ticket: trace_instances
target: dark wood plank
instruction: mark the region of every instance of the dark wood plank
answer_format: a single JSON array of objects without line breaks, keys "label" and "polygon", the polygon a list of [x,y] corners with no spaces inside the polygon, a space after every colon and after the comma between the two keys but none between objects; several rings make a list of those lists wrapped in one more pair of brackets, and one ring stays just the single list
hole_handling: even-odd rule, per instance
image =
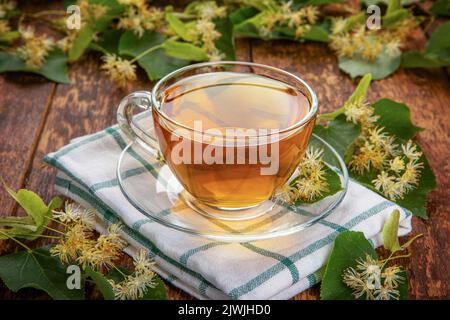
[{"label": "dark wood plank", "polygon": [[[0,175],[12,188],[17,189],[23,186],[26,173],[32,161],[40,133],[44,124],[53,91],[56,85],[38,77],[20,74],[10,74],[0,76],[0,135],[2,139],[0,146]],[[9,215],[14,211],[15,203],[1,186],[0,191],[1,215]]]},{"label": "dark wood plank", "polygon": [[[368,96],[368,101],[375,101],[383,96],[407,104],[412,110],[414,124],[427,129],[419,135],[418,140],[425,152],[437,176],[438,187],[430,196],[428,208],[430,219],[426,221],[414,218],[413,234],[424,233],[424,237],[412,246],[413,258],[407,263],[410,274],[410,298],[449,298],[448,265],[449,254],[447,246],[449,239],[450,226],[448,220],[450,200],[447,196],[450,190],[448,158],[448,145],[450,144],[448,116],[446,109],[450,103],[450,84],[448,78],[442,69],[429,70],[400,70],[386,79],[374,82]],[[252,57],[255,62],[276,66],[295,73],[312,85],[318,95],[320,111],[327,112],[341,106],[354,89],[356,84],[338,70],[336,59],[325,45],[308,43],[303,45],[295,43],[252,41]],[[318,289],[300,294],[295,298],[318,298]]]}]

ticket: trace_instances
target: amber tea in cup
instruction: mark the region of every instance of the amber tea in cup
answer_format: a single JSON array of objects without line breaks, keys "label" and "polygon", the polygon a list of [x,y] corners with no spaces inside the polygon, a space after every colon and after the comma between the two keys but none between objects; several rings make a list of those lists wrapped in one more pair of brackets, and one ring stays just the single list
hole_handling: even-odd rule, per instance
[{"label": "amber tea in cup", "polygon": [[[188,203],[195,208],[202,206],[200,212],[221,210],[221,217],[228,215],[233,216],[239,211],[257,207],[269,200],[279,188],[287,182],[301,160],[311,135],[317,110],[317,102],[315,94],[303,80],[285,71],[271,67],[256,64],[240,62],[218,62],[200,64],[187,67],[173,73],[160,80],[153,90],[150,98],[155,133],[159,148],[167,164],[187,193]],[[145,136],[138,134],[138,138],[147,141]]]}]

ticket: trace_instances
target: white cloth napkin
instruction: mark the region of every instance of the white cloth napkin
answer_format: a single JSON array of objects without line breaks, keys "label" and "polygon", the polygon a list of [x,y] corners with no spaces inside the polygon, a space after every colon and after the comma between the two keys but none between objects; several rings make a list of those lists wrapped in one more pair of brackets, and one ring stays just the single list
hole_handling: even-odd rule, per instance
[{"label": "white cloth napkin", "polygon": [[58,191],[87,207],[96,207],[100,220],[97,228],[101,233],[109,223],[123,222],[123,235],[130,245],[127,250],[132,256],[138,248],[145,247],[157,262],[156,272],[167,281],[200,299],[288,299],[319,282],[334,238],[344,230],[362,231],[375,247],[382,245],[381,231],[384,223],[394,209],[399,209],[401,213],[399,235],[405,235],[411,231],[411,213],[351,180],[347,193],[342,203],[326,218],[306,229],[292,235],[268,240],[244,243],[229,243],[214,241],[191,235],[165,227],[145,217],[130,204],[121,192],[117,183],[116,172],[117,160],[126,143],[125,137],[116,126],[94,134],[78,138],[59,150],[46,156],[45,161],[58,169],[56,185]]}]

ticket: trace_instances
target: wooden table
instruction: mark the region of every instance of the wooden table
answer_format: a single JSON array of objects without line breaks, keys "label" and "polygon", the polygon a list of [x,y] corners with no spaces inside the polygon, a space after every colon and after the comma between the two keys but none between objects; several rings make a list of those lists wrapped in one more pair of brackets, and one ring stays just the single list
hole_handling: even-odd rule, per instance
[{"label": "wooden table", "polygon": [[[91,54],[70,66],[71,85],[66,85],[51,83],[37,76],[21,74],[0,75],[0,174],[13,189],[25,188],[33,190],[48,201],[54,194],[55,171],[43,162],[44,155],[65,145],[73,138],[98,131],[115,123],[116,106],[122,97],[133,90],[149,90],[153,85],[142,74],[138,83],[124,90],[120,89],[99,71],[99,56]],[[369,92],[369,102],[385,97],[406,103],[412,110],[412,117],[415,124],[426,129],[419,136],[418,141],[425,152],[437,177],[438,187],[429,197],[428,213],[430,218],[426,220],[414,218],[412,235],[423,233],[424,237],[416,241],[411,248],[412,258],[404,262],[410,273],[410,297],[414,299],[429,299],[450,298],[449,285],[449,243],[450,169],[449,156],[450,136],[450,85],[449,74],[443,69],[428,70],[400,70],[386,79],[374,82]],[[339,71],[335,58],[325,44],[310,43],[304,44],[280,41],[269,42],[239,39],[236,44],[238,60],[251,61],[279,67],[300,76],[312,85],[318,93],[320,112],[328,112],[340,106],[355,89],[355,82]],[[12,293],[0,283],[0,298],[19,299],[45,299],[47,294],[31,289],[23,289],[17,294]],[[23,214],[4,189],[0,188],[1,215]],[[319,299],[319,286],[315,287],[296,296],[295,299]],[[170,299],[191,299],[187,294],[168,284]],[[21,249],[10,241],[2,241],[0,245],[0,255]],[[421,32],[418,42],[422,44],[425,40]],[[39,240],[33,246],[40,246],[43,242]]]}]

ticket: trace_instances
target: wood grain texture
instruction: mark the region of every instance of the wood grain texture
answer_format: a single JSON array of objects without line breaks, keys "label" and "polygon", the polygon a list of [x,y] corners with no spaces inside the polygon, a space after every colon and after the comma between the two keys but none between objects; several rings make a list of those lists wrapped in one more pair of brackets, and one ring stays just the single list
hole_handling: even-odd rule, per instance
[{"label": "wood grain texture", "polygon": [[[56,172],[42,161],[44,155],[61,147],[77,136],[93,133],[115,123],[116,107],[122,97],[134,90],[149,90],[153,85],[141,73],[139,81],[125,89],[120,89],[99,71],[99,55],[90,54],[70,67],[71,85],[57,85],[33,76],[13,74],[0,76],[0,136],[2,140],[0,147],[0,173],[14,189],[25,187],[37,192],[48,201],[55,193],[53,186]],[[448,221],[450,181],[448,156],[450,117],[446,111],[450,103],[450,87],[449,76],[441,69],[430,70],[400,70],[386,79],[373,83],[369,93],[369,101],[374,101],[381,97],[387,97],[407,104],[412,108],[414,124],[428,129],[419,134],[418,140],[426,153],[437,176],[438,188],[430,195],[429,210],[430,220],[413,219],[413,234],[424,233],[423,237],[412,246],[413,258],[403,261],[410,274],[410,298],[423,299],[435,299],[450,298],[448,271],[449,251],[448,247],[450,226]],[[275,66],[297,74],[310,83],[318,94],[320,112],[330,111],[341,105],[353,91],[356,83],[339,71],[335,58],[326,45],[314,43],[301,44],[281,41],[268,42],[253,40],[237,40],[237,60],[258,62]],[[16,295],[0,284],[0,299],[48,299],[47,294],[31,289],[22,289]],[[21,213],[0,187],[1,215],[15,215]],[[167,283],[170,299],[193,299],[189,295]],[[298,295],[293,299],[319,299],[319,286],[315,287]],[[0,242],[0,255],[20,249],[10,242]],[[420,47],[425,39],[419,34],[413,47]],[[98,292],[89,289],[89,298],[99,298]],[[42,245],[45,241],[40,240],[32,244],[36,247]],[[130,258],[124,258],[123,263],[130,264]]]}]

